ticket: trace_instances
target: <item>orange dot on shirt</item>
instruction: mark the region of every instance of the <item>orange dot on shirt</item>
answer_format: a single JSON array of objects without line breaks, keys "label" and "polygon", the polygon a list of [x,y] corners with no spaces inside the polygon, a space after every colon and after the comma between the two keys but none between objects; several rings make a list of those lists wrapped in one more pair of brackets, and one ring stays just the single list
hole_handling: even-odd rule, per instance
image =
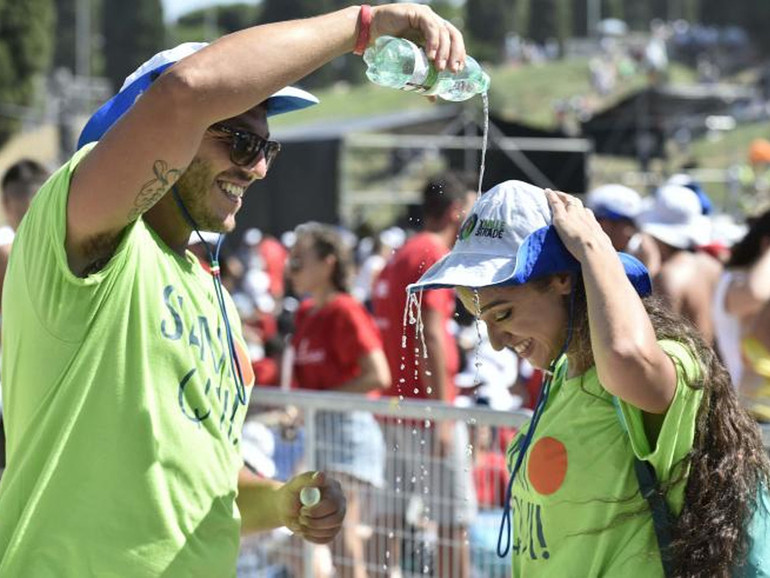
[{"label": "orange dot on shirt", "polygon": [[528,462],[528,476],[531,484],[538,493],[545,495],[550,495],[557,491],[562,485],[566,476],[568,465],[567,451],[563,443],[553,437],[543,437],[537,441],[531,449]]},{"label": "orange dot on shirt", "polygon": [[253,386],[255,379],[254,371],[248,354],[239,341],[235,340],[235,347],[242,374],[243,380],[245,386]]}]

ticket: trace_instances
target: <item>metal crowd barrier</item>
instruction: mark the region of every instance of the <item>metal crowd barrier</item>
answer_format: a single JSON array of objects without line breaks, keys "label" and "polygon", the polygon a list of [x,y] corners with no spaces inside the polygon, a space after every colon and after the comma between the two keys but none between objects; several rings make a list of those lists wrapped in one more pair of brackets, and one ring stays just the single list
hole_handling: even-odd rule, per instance
[{"label": "metal crowd barrier", "polygon": [[[278,479],[285,479],[298,472],[327,467],[322,462],[329,460],[348,465],[348,473],[340,477],[347,495],[356,494],[360,505],[357,522],[349,510],[346,525],[331,547],[315,546],[296,538],[284,529],[243,538],[238,568],[239,578],[317,578],[334,577],[407,578],[433,576],[444,578],[507,578],[511,573],[508,559],[497,558],[496,546],[507,477],[504,454],[509,437],[530,415],[528,411],[500,412],[480,407],[458,408],[422,400],[368,399],[363,395],[261,388],[253,393],[249,417],[272,434],[272,447],[263,448],[272,458]],[[437,451],[436,432],[441,424],[451,424],[457,453],[441,454]],[[376,472],[384,459],[396,460],[383,483],[378,485]],[[356,562],[356,555],[343,548],[343,535],[363,549],[363,562]],[[358,443],[382,433],[384,455],[371,445],[361,448]],[[292,406],[296,418],[287,424],[285,410]],[[770,448],[770,429],[764,429],[765,446]],[[450,480],[460,479],[470,484],[456,486]],[[455,464],[454,472],[447,473],[448,464]],[[464,567],[463,556],[470,560]],[[360,422],[350,416],[362,416]],[[365,451],[363,463],[359,454]],[[373,484],[357,478],[368,478]]]}]

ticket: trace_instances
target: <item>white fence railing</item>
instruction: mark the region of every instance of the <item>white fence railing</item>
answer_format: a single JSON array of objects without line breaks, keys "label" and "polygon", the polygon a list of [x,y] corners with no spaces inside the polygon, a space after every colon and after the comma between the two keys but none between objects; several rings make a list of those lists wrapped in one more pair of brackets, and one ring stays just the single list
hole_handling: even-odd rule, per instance
[{"label": "white fence railing", "polygon": [[[334,471],[345,487],[349,507],[345,527],[331,547],[317,547],[291,536],[286,529],[243,538],[238,574],[240,578],[376,577],[507,578],[510,574],[509,561],[495,555],[507,475],[503,453],[513,430],[530,417],[528,411],[500,412],[482,408],[456,408],[420,400],[368,399],[362,395],[259,388],[252,397],[250,416],[271,439],[262,450],[273,460],[277,478],[284,479],[300,471],[319,469]],[[770,447],[770,430],[765,430],[765,445]],[[452,443],[441,443],[443,429]]]}]

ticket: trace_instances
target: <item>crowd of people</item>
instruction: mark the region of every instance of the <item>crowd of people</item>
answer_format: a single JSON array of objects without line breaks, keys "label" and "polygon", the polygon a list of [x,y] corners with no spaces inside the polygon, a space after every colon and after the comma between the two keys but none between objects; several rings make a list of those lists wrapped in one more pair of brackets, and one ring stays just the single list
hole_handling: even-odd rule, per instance
[{"label": "crowd of people", "polygon": [[[318,103],[311,94],[288,86],[345,51],[359,53],[380,35],[416,37],[438,70],[461,68],[465,54],[461,32],[425,5],[397,4],[348,8],[309,20],[269,24],[240,31],[210,45],[188,43],[152,57],[86,125],[75,156],[51,176],[33,162],[18,163],[3,179],[3,206],[13,231],[2,231],[3,384],[7,466],[0,485],[0,575],[234,575],[240,534],[286,527],[308,542],[330,545],[335,575],[363,578],[402,567],[406,554],[387,526],[392,517],[409,518],[415,494],[429,494],[424,512],[437,531],[436,556],[427,571],[445,578],[471,577],[470,535],[479,504],[497,507],[502,518],[497,550],[518,575],[728,576],[747,567],[761,571],[770,529],[770,467],[759,429],[770,422],[770,210],[727,227],[699,185],[686,175],[675,175],[647,196],[617,183],[592,190],[584,199],[510,180],[478,196],[473,178],[449,170],[428,180],[423,189],[419,231],[394,226],[362,238],[329,224],[305,223],[278,236],[248,228],[238,248],[221,248],[251,183],[265,177],[281,145],[270,140],[268,118]],[[247,411],[260,386],[332,391],[458,406],[485,404],[502,411],[529,407],[532,417],[520,431],[473,431],[480,454],[469,453],[470,434],[464,422],[388,419],[362,411],[319,411],[315,418],[314,472],[295,464],[281,475],[249,447]],[[386,551],[369,560],[360,522],[367,516]],[[398,488],[385,513],[369,497]],[[432,484],[427,493],[412,474],[417,465]],[[301,417],[287,410],[283,425],[302,428]],[[303,494],[310,487],[321,496],[310,503]],[[427,465],[412,462],[430,447]]]}]

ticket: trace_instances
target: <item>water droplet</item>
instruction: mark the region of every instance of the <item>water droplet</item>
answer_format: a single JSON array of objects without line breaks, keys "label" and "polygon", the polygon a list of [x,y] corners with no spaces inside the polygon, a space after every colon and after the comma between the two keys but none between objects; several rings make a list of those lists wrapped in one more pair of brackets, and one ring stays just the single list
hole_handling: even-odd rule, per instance
[{"label": "water droplet", "polygon": [[429,386],[426,388],[426,392],[428,395],[432,394],[433,390],[433,388]]},{"label": "water droplet", "polygon": [[[394,538],[395,535],[393,531],[390,531],[388,534],[388,538]],[[390,553],[388,550],[388,554]]]},{"label": "water droplet", "polygon": [[432,376],[432,372],[428,370],[427,369],[425,373],[426,375],[427,376]]},{"label": "water droplet", "polygon": [[400,370],[402,370],[402,372],[405,368],[406,367],[404,363],[401,363],[400,366]]},{"label": "water droplet", "polygon": [[466,449],[466,453],[468,456],[472,456],[473,452],[473,445],[469,443]]},{"label": "water droplet", "polygon": [[424,425],[426,429],[429,429],[431,426],[431,421],[427,419],[424,421]]},{"label": "water droplet", "polygon": [[416,483],[417,479],[416,476],[412,476],[411,481],[410,479],[411,483]]}]

